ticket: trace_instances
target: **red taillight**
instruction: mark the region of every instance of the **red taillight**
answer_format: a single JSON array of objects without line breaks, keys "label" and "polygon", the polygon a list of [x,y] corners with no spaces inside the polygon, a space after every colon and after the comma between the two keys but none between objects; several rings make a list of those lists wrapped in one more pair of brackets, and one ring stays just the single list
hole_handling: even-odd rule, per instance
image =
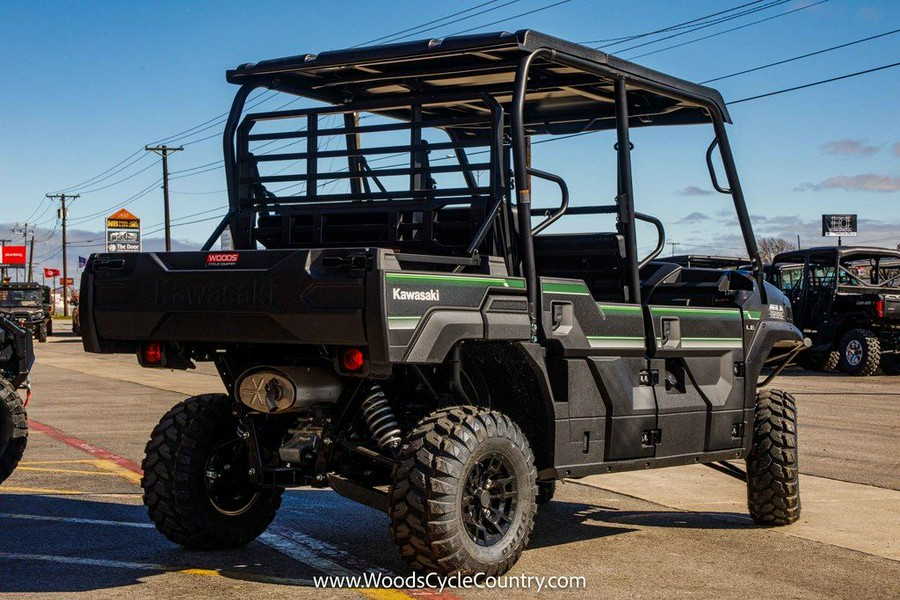
[{"label": "red taillight", "polygon": [[882,299],[877,299],[875,306],[876,310],[876,314],[878,318],[884,318],[885,312],[885,301]]},{"label": "red taillight", "polygon": [[151,342],[145,347],[144,354],[145,361],[149,364],[157,364],[161,362],[163,357],[163,352],[161,344],[156,342]]},{"label": "red taillight", "polygon": [[364,354],[358,349],[352,348],[347,350],[343,353],[342,360],[342,365],[346,371],[356,371],[363,367],[364,361]]}]

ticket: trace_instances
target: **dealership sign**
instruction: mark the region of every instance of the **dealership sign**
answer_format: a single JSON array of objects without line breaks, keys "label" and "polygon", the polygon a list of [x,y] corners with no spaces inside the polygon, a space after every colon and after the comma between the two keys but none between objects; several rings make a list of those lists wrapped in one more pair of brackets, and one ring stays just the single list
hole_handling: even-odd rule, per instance
[{"label": "dealership sign", "polygon": [[848,236],[853,237],[857,236],[857,214],[824,214],[822,217],[822,235],[826,237],[839,237]]},{"label": "dealership sign", "polygon": [[22,245],[17,245],[13,246],[4,246],[0,247],[0,266],[7,267],[16,267],[23,268],[26,264],[26,246]]},{"label": "dealership sign", "polygon": [[140,220],[124,208],[106,218],[106,252],[141,252],[141,231]]}]

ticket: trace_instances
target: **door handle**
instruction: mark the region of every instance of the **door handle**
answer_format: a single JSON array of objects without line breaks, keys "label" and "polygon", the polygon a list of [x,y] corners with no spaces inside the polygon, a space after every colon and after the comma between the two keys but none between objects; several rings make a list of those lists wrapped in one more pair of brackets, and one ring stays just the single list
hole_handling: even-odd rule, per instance
[{"label": "door handle", "polygon": [[661,348],[668,349],[678,348],[681,344],[680,321],[678,317],[661,317]]}]

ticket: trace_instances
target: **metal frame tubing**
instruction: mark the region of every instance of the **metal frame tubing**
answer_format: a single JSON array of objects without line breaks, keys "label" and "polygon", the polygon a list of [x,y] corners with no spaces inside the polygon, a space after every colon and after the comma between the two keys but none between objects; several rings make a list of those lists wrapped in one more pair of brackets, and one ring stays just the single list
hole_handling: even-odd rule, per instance
[{"label": "metal frame tubing", "polygon": [[628,110],[625,78],[620,76],[615,79],[617,150],[620,192],[616,200],[618,207],[618,217],[625,240],[628,271],[626,280],[629,293],[628,301],[639,304],[641,300],[640,293],[640,280],[638,267],[632,175],[630,156],[631,146],[629,136]]}]

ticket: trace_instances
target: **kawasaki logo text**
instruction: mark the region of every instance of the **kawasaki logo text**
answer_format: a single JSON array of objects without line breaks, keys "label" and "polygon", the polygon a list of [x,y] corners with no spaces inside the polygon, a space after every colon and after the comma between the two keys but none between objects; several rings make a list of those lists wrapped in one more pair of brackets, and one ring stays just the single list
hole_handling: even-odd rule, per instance
[{"label": "kawasaki logo text", "polygon": [[392,288],[392,296],[394,300],[402,300],[429,301],[436,302],[440,301],[440,291],[434,289],[426,291],[410,291],[397,288]]}]

